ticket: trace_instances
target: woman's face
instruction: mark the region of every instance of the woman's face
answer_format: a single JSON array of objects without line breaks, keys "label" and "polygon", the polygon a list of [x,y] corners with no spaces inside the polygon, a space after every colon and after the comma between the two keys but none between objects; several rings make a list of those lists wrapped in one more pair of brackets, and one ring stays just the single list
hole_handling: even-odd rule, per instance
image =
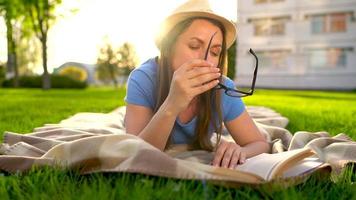
[{"label": "woman's face", "polygon": [[183,64],[193,59],[204,59],[205,53],[208,46],[210,40],[212,36],[216,33],[211,43],[207,59],[210,62],[215,66],[218,66],[220,54],[222,50],[223,35],[219,27],[218,27],[207,20],[201,19],[195,19],[191,24],[178,38],[174,46],[172,60],[172,67],[174,71],[180,67]]}]

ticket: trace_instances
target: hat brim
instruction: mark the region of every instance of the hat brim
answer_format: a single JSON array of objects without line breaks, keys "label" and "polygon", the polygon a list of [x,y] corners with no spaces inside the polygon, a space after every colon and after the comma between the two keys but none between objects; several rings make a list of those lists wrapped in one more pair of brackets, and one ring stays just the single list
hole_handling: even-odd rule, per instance
[{"label": "hat brim", "polygon": [[167,17],[161,25],[160,28],[160,32],[156,34],[155,39],[155,43],[158,48],[160,48],[161,43],[162,39],[172,28],[180,22],[190,18],[202,17],[207,18],[214,19],[220,22],[224,26],[226,33],[225,32],[226,42],[227,48],[229,48],[234,42],[237,36],[237,32],[236,27],[232,22],[223,17],[210,12],[195,11],[193,12],[182,12],[171,15]]}]

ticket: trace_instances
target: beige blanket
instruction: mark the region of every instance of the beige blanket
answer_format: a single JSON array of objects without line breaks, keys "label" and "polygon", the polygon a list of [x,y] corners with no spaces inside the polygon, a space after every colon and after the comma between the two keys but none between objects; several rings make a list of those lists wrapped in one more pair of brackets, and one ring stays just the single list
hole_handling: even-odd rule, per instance
[{"label": "beige blanket", "polygon": [[[32,166],[57,165],[67,168],[79,170],[82,174],[97,172],[128,172],[181,179],[202,179],[218,183],[247,184],[258,184],[266,182],[252,179],[244,173],[238,171],[212,166],[208,164],[213,157],[213,153],[199,150],[187,152],[185,146],[176,146],[166,152],[162,152],[139,138],[125,133],[123,122],[126,107],[121,107],[110,113],[79,113],[56,124],[46,124],[42,127],[35,128],[33,133],[19,134],[5,131],[3,144],[0,144],[0,169],[9,172],[28,171]],[[321,161],[330,164],[333,170],[340,171],[347,163],[356,161],[356,142],[343,133],[332,137],[326,132],[313,133],[302,131],[292,134],[285,128],[289,120],[269,108],[249,106],[247,110],[271,145],[272,153],[276,153],[306,147],[313,149]],[[223,137],[228,140],[232,138],[227,134]]]}]

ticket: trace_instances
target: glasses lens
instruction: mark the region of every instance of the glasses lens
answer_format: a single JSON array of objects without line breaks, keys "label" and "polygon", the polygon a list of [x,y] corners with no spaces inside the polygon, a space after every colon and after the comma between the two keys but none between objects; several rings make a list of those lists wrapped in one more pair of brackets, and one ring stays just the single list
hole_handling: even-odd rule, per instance
[{"label": "glasses lens", "polygon": [[235,97],[244,97],[248,95],[232,90],[227,90],[226,93],[228,96]]}]

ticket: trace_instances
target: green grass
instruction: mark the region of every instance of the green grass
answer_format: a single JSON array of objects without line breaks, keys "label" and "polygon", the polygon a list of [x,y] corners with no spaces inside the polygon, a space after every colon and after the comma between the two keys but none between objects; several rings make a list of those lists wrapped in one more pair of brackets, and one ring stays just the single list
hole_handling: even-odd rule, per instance
[{"label": "green grass", "polygon": [[[225,199],[247,198],[252,199],[349,199],[356,198],[356,187],[353,183],[356,179],[355,171],[351,165],[341,175],[328,177],[324,176],[313,176],[303,183],[294,187],[284,188],[277,184],[270,184],[256,187],[244,186],[237,188],[229,188],[199,181],[179,180],[155,177],[136,174],[118,173],[99,173],[87,175],[80,175],[74,171],[65,171],[58,169],[34,169],[25,174],[0,174],[0,199]],[[57,90],[45,91],[34,89],[0,89],[0,137],[4,131],[9,131],[25,133],[29,132],[34,128],[47,123],[56,123],[78,112],[108,112],[124,104],[123,98],[125,94],[125,89],[105,89],[92,88],[84,90]],[[258,90],[255,95],[244,99],[245,103],[249,105],[263,105],[274,109],[290,119],[290,123],[287,128],[293,133],[299,130],[318,131],[327,131],[334,135],[344,132],[356,140],[356,93],[336,92],[299,91]]]},{"label": "green grass", "polygon": [[341,133],[346,133],[356,140],[356,92],[342,92],[320,91],[292,91],[284,90],[286,91],[268,90],[258,90],[254,96],[245,98],[244,100],[246,104],[266,106],[274,109],[279,112],[284,116],[288,117],[290,122],[287,128],[289,130],[293,133],[300,130],[315,131],[326,131],[334,135]]},{"label": "green grass", "polygon": [[92,88],[84,90],[78,90],[74,89],[70,90],[54,90],[46,91],[35,89],[0,89],[0,135],[1,137],[4,131],[21,132],[25,133],[33,130],[33,128],[41,126],[46,123],[57,123],[61,120],[66,118],[78,112],[108,112],[119,106],[124,105],[124,99],[125,93],[124,89],[118,89],[102,88],[98,89]]}]

